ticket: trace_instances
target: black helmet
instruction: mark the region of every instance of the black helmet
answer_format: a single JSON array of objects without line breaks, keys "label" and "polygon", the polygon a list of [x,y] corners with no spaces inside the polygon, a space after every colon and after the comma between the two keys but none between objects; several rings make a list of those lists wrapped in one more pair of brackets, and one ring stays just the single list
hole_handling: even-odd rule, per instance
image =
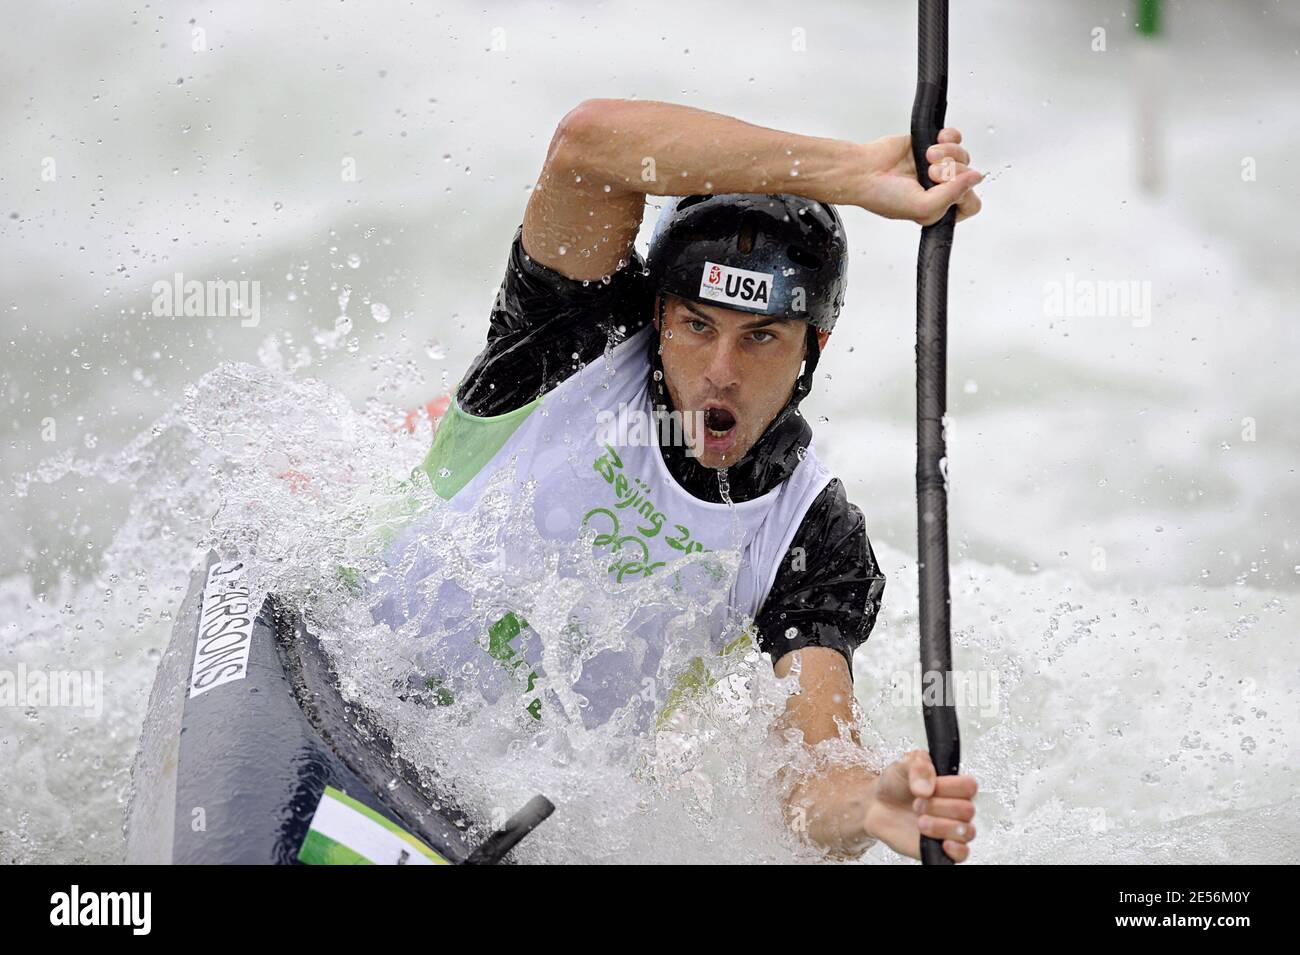
[{"label": "black helmet", "polygon": [[690,300],[758,314],[785,315],[807,321],[815,329],[831,332],[842,307],[847,274],[847,244],[842,221],[832,205],[796,195],[724,194],[671,198],[660,213],[651,240],[645,266],[656,288]]}]

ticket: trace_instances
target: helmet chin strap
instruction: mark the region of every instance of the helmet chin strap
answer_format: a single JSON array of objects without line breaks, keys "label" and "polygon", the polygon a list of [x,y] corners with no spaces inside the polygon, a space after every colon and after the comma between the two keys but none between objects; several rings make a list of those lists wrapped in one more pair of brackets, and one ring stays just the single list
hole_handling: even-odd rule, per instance
[{"label": "helmet chin strap", "polygon": [[805,354],[804,362],[799,376],[796,381],[790,404],[797,406],[809,393],[812,388],[814,374],[820,358],[821,346],[818,337],[817,329],[810,323],[806,325]]}]

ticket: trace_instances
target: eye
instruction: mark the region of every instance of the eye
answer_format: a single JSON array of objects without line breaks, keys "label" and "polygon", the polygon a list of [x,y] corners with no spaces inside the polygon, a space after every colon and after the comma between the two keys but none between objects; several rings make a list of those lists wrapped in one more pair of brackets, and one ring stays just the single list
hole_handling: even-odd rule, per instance
[{"label": "eye", "polygon": [[[759,343],[764,343],[775,338],[775,336],[770,332],[763,330],[756,330],[752,333],[755,338],[755,341]],[[766,336],[760,339],[758,336]]]},{"label": "eye", "polygon": [[693,332],[700,333],[708,329],[708,324],[697,318],[688,320],[686,324]]}]

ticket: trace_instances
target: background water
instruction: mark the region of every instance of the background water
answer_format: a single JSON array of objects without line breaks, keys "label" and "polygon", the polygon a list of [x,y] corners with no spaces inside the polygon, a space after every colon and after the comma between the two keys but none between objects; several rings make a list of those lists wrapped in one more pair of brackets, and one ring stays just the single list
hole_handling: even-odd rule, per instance
[{"label": "background water", "polygon": [[[236,527],[309,578],[321,564],[293,519],[320,534],[367,502],[343,493],[410,470],[427,446],[427,424],[410,436],[387,426],[453,383],[478,348],[512,236],[556,121],[583,97],[622,96],[679,101],[795,132],[864,140],[906,129],[914,81],[914,8],[896,3],[743,4],[710,11],[676,3],[455,5],[249,3],[146,5],[4,2],[7,35],[0,65],[0,310],[5,490],[0,509],[0,668],[103,670],[107,693],[98,718],[59,708],[0,707],[0,856],[6,860],[120,859],[123,801],[152,675],[198,546]],[[1297,354],[1296,111],[1300,10],[1261,1],[1169,4],[1157,49],[1132,33],[1130,3],[954,4],[949,115],[984,171],[985,212],[958,230],[950,280],[950,463],[957,664],[996,688],[993,703],[962,708],[965,765],[982,780],[977,860],[1297,861],[1295,685],[1300,662],[1291,614],[1300,578],[1293,373]],[[878,628],[854,664],[872,751],[883,759],[923,742],[917,707],[899,698],[914,659],[913,286],[916,228],[845,208],[852,254],[847,305],[808,406],[822,452],[862,509],[889,583]],[[153,317],[151,286],[173,277],[261,281],[260,320]],[[1051,315],[1049,290],[1081,281],[1136,283],[1152,296],[1149,317]],[[694,858],[669,799],[610,857]],[[708,858],[782,857],[771,832],[741,828]],[[274,474],[305,471],[336,501],[273,492]],[[708,814],[713,823],[739,814],[740,798]],[[1141,156],[1160,184],[1140,185]],[[505,759],[487,775],[508,788]],[[600,857],[574,841],[573,858]]]}]

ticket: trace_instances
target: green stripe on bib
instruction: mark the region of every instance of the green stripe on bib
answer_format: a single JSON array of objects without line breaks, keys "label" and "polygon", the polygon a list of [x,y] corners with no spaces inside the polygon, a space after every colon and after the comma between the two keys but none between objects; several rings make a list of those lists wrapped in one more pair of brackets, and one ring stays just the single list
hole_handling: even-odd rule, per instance
[{"label": "green stripe on bib", "polygon": [[449,500],[478,474],[540,403],[540,397],[513,411],[497,416],[478,417],[464,412],[454,399],[438,426],[432,446],[422,465],[438,495]]}]

